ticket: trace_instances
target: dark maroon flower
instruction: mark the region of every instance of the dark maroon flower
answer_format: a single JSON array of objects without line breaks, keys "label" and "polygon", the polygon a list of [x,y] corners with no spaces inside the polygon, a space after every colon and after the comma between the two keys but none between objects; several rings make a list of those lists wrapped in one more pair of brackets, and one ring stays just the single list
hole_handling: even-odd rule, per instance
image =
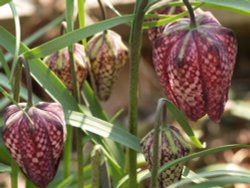
[{"label": "dark maroon flower", "polygon": [[6,108],[4,116],[5,122],[2,133],[4,143],[17,163],[21,168],[23,172],[34,184],[40,188],[45,188],[49,182],[53,180],[57,170],[64,144],[66,132],[63,109],[61,105],[57,103],[50,103],[42,102],[34,106],[26,109],[26,103],[20,103],[18,108],[16,105],[12,105]]},{"label": "dark maroon flower", "polygon": [[95,91],[97,95],[100,100],[105,101],[109,98],[114,84],[117,79],[118,75],[120,71],[127,61],[128,57],[128,50],[122,41],[121,36],[110,30],[94,35],[90,40],[87,45],[87,51],[88,55],[91,65],[91,70],[93,78],[93,86]]},{"label": "dark maroon flower", "polygon": [[[160,136],[159,151],[159,165],[160,167],[166,164],[171,161],[175,160],[184,156],[188,155],[190,151],[190,147],[189,146],[185,141],[180,132],[177,128],[173,126],[170,126],[165,129],[161,130]],[[183,164],[178,164],[171,167],[163,172],[162,173],[159,178],[159,187],[162,188],[167,187],[172,184],[180,180],[181,178],[183,168]],[[141,143],[142,150],[150,171],[152,169],[153,159],[153,154],[154,130],[153,130],[147,134],[142,140]]]},{"label": "dark maroon flower", "polygon": [[[70,91],[73,91],[74,86],[71,74],[70,63],[70,56],[68,50],[68,48],[65,48],[45,58],[44,61],[48,66],[63,82]],[[80,44],[76,43],[75,45],[74,43],[74,57],[76,72],[76,77],[80,88],[81,88],[86,78],[88,73],[88,69],[86,57],[84,47]]]},{"label": "dark maroon flower", "polygon": [[228,98],[228,93],[234,66],[236,59],[237,47],[235,35],[232,31],[220,25],[220,24],[212,14],[208,12],[200,13],[196,16],[197,26],[194,28],[190,28],[190,18],[183,18],[175,22],[168,24],[165,28],[162,35],[153,42],[153,60],[155,69],[166,96],[176,105],[185,112],[188,117],[192,120],[196,120],[207,114],[215,122],[219,121],[224,110],[225,104]]}]

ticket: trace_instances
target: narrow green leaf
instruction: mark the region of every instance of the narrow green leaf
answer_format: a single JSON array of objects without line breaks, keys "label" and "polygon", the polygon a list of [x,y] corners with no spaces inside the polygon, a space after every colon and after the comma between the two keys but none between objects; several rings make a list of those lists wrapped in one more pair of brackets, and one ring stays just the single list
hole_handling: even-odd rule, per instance
[{"label": "narrow green leaf", "polygon": [[[34,59],[34,60],[29,61],[29,64],[32,75],[39,85],[43,87],[46,92],[56,101],[62,104],[64,108],[65,111],[72,110],[78,110],[78,105],[73,97],[58,77],[51,71],[48,68],[42,61],[38,59]],[[0,44],[10,52],[13,54],[15,50],[15,37],[2,27],[0,25]],[[30,49],[22,43],[21,42],[20,48],[20,52],[24,52]]]},{"label": "narrow green leaf", "polygon": [[63,21],[65,17],[63,13],[62,15],[61,15],[54,19],[50,22],[32,34],[27,38],[23,40],[23,43],[28,46],[34,42],[41,37],[47,32],[51,29],[55,28],[58,25]]},{"label": "narrow green leaf", "polygon": [[235,144],[231,145],[226,145],[215,148],[209,149],[191,154],[187,156],[183,157],[173,161],[171,161],[166,164],[160,168],[158,172],[158,176],[164,171],[169,168],[179,163],[184,163],[182,162],[188,161],[195,158],[202,157],[207,155],[212,154],[223,151],[236,148],[250,148],[250,145],[238,144]]},{"label": "narrow green leaf", "polygon": [[[187,179],[183,179],[180,181],[168,187],[171,188],[176,188],[181,187],[188,184],[193,182],[198,179],[206,179],[203,181],[199,182],[199,185],[203,185],[203,183],[213,181],[213,179],[207,179],[210,178],[224,176],[228,177],[228,179],[231,179],[233,177],[244,177],[249,179],[250,177],[250,172],[245,170],[244,171],[226,170],[214,170],[216,171],[212,171],[200,173],[193,176],[188,177]],[[219,186],[219,183],[218,185],[215,186]]]},{"label": "narrow green leaf", "polygon": [[10,2],[12,0],[1,0],[0,2],[0,6],[2,6]]},{"label": "narrow green leaf", "polygon": [[121,16],[123,15],[113,6],[113,5],[111,1],[112,0],[104,0],[104,1],[108,8],[109,7],[116,15]]},{"label": "narrow green leaf", "polygon": [[106,121],[108,121],[108,117],[107,116],[103,110],[98,100],[97,100],[93,91],[87,81],[86,83],[85,81],[83,89],[83,93],[85,100],[87,104],[86,104],[89,108],[91,112],[93,115],[94,116]]},{"label": "narrow green leaf", "polygon": [[21,35],[20,21],[19,16],[17,13],[16,7],[14,3],[12,1],[9,3],[14,20],[15,30],[15,49],[13,61],[11,70],[10,79],[11,81],[13,76],[13,75],[15,71],[15,69],[18,59],[20,47]]},{"label": "narrow green leaf", "polygon": [[113,125],[107,122],[97,118],[84,115],[84,114],[77,112],[70,111],[65,114],[65,117],[68,124],[77,127],[79,127],[85,131],[88,131],[106,138],[108,138],[134,150],[138,152],[140,152],[140,143],[138,138],[133,135],[129,133],[124,129],[118,126]]},{"label": "narrow green leaf", "polygon": [[[0,73],[0,85],[9,90],[11,90],[11,86],[9,82],[7,77],[4,74]],[[22,86],[21,86],[20,90],[20,94],[21,98],[25,99],[27,102],[27,89]],[[32,98],[33,103],[37,103],[42,100],[37,96],[37,95],[33,93]]]},{"label": "narrow green leaf", "polygon": [[[6,97],[2,98],[0,100],[0,108],[1,110],[10,103],[10,100]],[[1,120],[0,122],[0,128],[1,126]]]},{"label": "narrow green leaf", "polygon": [[58,188],[63,188],[67,186],[71,186],[70,185],[73,181],[74,180],[74,176],[72,175],[71,175],[66,178],[62,180],[64,181],[61,181],[59,185],[55,186]]},{"label": "narrow green leaf", "polygon": [[174,21],[187,15],[188,15],[188,12],[187,11],[183,12],[173,16],[171,15],[165,16],[167,17],[156,21],[144,22],[143,29],[148,29],[152,27],[157,27],[168,24],[169,23]]},{"label": "narrow green leaf", "polygon": [[11,157],[9,153],[5,147],[1,146],[0,147],[0,162],[7,164],[10,164],[11,162]]},{"label": "narrow green leaf", "polygon": [[188,121],[186,120],[185,116],[182,111],[179,110],[172,102],[167,99],[165,99],[166,103],[168,107],[168,108],[174,116],[176,120],[181,126],[192,142],[195,145],[199,148],[203,148],[204,146],[204,144],[201,144],[201,143],[198,138],[197,138],[193,132],[193,131],[189,125]]},{"label": "narrow green leaf", "polygon": [[203,182],[203,183],[197,185],[189,186],[189,188],[200,188],[209,187],[220,186],[229,185],[237,183],[241,183],[250,184],[250,178],[248,177],[239,177],[241,176],[237,177],[226,176],[224,177],[211,179],[207,182]]},{"label": "narrow green leaf", "polygon": [[[184,180],[188,181],[190,180],[191,182],[198,183],[205,182],[209,180],[205,178],[200,176],[200,175],[191,170],[185,166],[184,167],[183,171],[182,176],[186,178],[179,181],[180,182]],[[192,178],[195,177],[197,178]],[[218,188],[217,186],[216,188]],[[221,188],[220,186],[219,188]]]},{"label": "narrow green leaf", "polygon": [[[64,15],[60,15],[60,16],[50,22],[34,33],[30,35],[25,39],[24,39],[23,43],[28,46],[30,45],[42,36],[51,29],[55,27],[57,25],[63,21],[64,17]],[[5,56],[6,62],[9,62],[13,56],[11,53],[7,53]],[[0,67],[1,69],[1,64]]]},{"label": "narrow green leaf", "polygon": [[[212,154],[224,151],[231,149],[238,148],[250,148],[250,145],[236,144],[232,144],[234,145],[226,145],[210,149],[205,150],[198,152],[195,153],[169,162],[163,166],[158,170],[158,176],[167,169],[170,168],[175,165],[181,163],[185,163],[183,162],[189,161],[193,159],[201,157]],[[149,172],[145,174],[143,171],[144,175],[143,178],[140,180],[142,181],[148,178],[150,178],[151,173],[148,171]],[[140,173],[139,171],[138,176]]]},{"label": "narrow green leaf", "polygon": [[0,173],[7,172],[11,172],[11,170],[10,166],[8,166],[4,164],[0,163]]},{"label": "narrow green leaf", "polygon": [[125,15],[127,16],[118,17],[106,20],[86,27],[75,30],[64,35],[56,38],[55,39],[45,43],[28,51],[23,54],[25,58],[30,59],[39,58],[44,57],[53,53],[61,49],[79,41],[83,39],[91,36],[94,34],[110,28],[118,25],[128,23],[132,21],[133,17],[133,15]]},{"label": "narrow green leaf", "polygon": [[[3,146],[2,136],[0,133],[0,162],[6,164],[10,165],[11,161],[11,157],[8,151],[4,145]],[[3,125],[2,123],[1,125]]]},{"label": "narrow green leaf", "polygon": [[[103,110],[92,89],[88,83],[87,80],[84,84],[83,93],[85,101],[86,106],[89,108],[93,116],[105,121],[109,121],[109,119],[105,112]],[[120,145],[111,141],[112,140],[105,140],[109,147],[108,149],[111,154],[119,164],[121,166],[123,166],[125,161],[123,153],[123,147]],[[113,176],[115,178],[120,173],[115,172]],[[116,124],[115,126],[117,126]]]},{"label": "narrow green leaf", "polygon": [[9,78],[10,74],[10,70],[6,61],[3,54],[2,50],[0,48],[0,59],[1,65],[3,68],[5,73]]},{"label": "narrow green leaf", "polygon": [[248,0],[196,0],[196,2],[201,2],[210,7],[216,8],[220,8],[231,11],[247,15],[250,15],[250,1]]}]

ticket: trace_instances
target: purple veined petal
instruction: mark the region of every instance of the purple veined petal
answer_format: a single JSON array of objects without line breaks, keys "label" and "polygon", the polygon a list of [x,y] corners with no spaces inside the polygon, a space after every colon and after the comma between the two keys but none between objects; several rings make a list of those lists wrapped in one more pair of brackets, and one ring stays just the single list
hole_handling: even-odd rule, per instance
[{"label": "purple veined petal", "polygon": [[[159,151],[159,163],[160,167],[171,161],[182,157],[187,155],[190,151],[190,147],[189,146],[184,140],[184,139],[181,134],[177,128],[173,126],[169,126],[168,129],[162,129],[161,132],[161,143],[158,145],[160,146]],[[159,182],[159,187],[166,187],[180,180],[182,172],[183,166],[183,164],[178,164],[168,169],[161,174],[158,180]],[[151,130],[141,141],[141,145],[143,154],[146,160],[149,170],[152,170],[153,158],[153,138],[154,130]],[[173,145],[169,144],[171,143],[175,144]]]},{"label": "purple veined petal", "polygon": [[[220,25],[218,21],[209,13],[204,12],[197,15],[197,28],[193,29],[188,28],[188,19],[184,18],[177,21],[166,26],[162,35],[155,42],[153,48],[153,57],[155,69],[166,96],[186,114],[190,119],[196,121],[207,113],[212,121],[217,122],[220,120],[228,97],[228,92],[231,82],[237,51],[237,44],[236,39],[232,31]],[[174,43],[169,42],[175,37],[179,37],[181,32],[182,34],[179,40]]]},{"label": "purple veined petal", "polygon": [[[42,188],[47,186],[50,181],[52,181],[56,173],[63,149],[66,133],[63,111],[61,105],[54,103],[48,103],[42,102],[37,105],[24,110],[28,113],[24,115],[23,111],[15,111],[11,115],[8,111],[13,108],[13,105],[6,109],[8,116],[5,116],[5,122],[2,134],[4,143],[17,163],[20,167],[25,175],[36,185]],[[21,107],[26,107],[26,104],[20,104]]]},{"label": "purple veined petal", "polygon": [[117,78],[120,71],[127,61],[128,57],[128,50],[122,41],[121,36],[111,30],[107,30],[106,32],[99,33],[93,36],[89,41],[87,45],[87,50],[89,58],[91,65],[91,70],[92,72],[94,89],[97,95],[100,100],[105,101],[109,98],[114,84]]},{"label": "purple veined petal", "polygon": [[[50,55],[50,56],[45,57],[44,61],[48,66],[63,82],[70,91],[73,91],[74,86],[71,74],[70,65],[70,56],[68,50],[68,48],[64,48],[60,50],[60,51]],[[84,47],[80,44],[76,43],[75,45],[74,43],[74,59],[76,67],[76,74],[78,83],[80,88],[81,88],[86,78],[88,73],[88,69],[86,57]]]}]

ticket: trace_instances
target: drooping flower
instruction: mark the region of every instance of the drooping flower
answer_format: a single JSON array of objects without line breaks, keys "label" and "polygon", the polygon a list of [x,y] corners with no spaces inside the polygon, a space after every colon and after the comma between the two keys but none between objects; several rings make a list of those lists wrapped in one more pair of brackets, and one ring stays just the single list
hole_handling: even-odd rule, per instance
[{"label": "drooping flower", "polygon": [[[160,133],[159,154],[159,167],[161,167],[171,161],[175,160],[184,156],[188,155],[190,151],[190,147],[189,146],[185,141],[180,132],[176,127],[172,126],[168,126],[166,129],[162,129]],[[170,185],[180,180],[181,178],[183,168],[183,164],[179,163],[179,164],[173,166],[161,173],[158,180],[158,184],[160,188],[168,187]],[[154,130],[150,132],[142,139],[141,144],[142,151],[146,160],[149,170],[152,170],[153,158],[153,154]]]},{"label": "drooping flower", "polygon": [[[70,57],[69,53],[68,48],[64,48],[59,51],[45,58],[44,61],[48,66],[62,81],[70,91],[73,91],[74,86],[72,77],[71,73],[70,62]],[[73,54],[75,63],[76,75],[77,80],[80,88],[81,88],[86,78],[88,73],[88,69],[86,57],[84,47],[80,44],[76,43],[73,48],[74,52]]]},{"label": "drooping flower", "polygon": [[190,27],[190,18],[183,18],[167,25],[164,30],[161,36],[156,39],[153,43],[153,58],[154,66],[164,92],[169,99],[182,110],[184,111],[191,120],[196,120],[207,114],[215,122],[219,121],[223,113],[225,104],[228,98],[228,93],[231,82],[237,51],[237,43],[234,33],[230,30],[220,25],[220,24],[212,14],[208,12],[198,13],[196,17],[197,26],[193,28]]},{"label": "drooping flower", "polygon": [[94,89],[97,95],[100,100],[105,101],[109,98],[114,84],[118,76],[120,71],[127,61],[128,57],[128,50],[122,41],[121,36],[110,30],[108,30],[101,33],[96,34],[90,40],[87,45],[87,51],[88,55],[91,65],[91,73],[92,71]]},{"label": "drooping flower", "polygon": [[66,130],[63,110],[61,105],[57,103],[51,103],[41,102],[34,106],[29,108],[26,107],[26,103],[20,103],[19,106],[13,105],[6,108],[4,115],[5,123],[2,132],[3,140],[5,145],[8,149],[14,159],[20,167],[23,172],[34,184],[40,188],[45,188],[51,180],[52,181],[56,173],[63,149],[66,136]]}]

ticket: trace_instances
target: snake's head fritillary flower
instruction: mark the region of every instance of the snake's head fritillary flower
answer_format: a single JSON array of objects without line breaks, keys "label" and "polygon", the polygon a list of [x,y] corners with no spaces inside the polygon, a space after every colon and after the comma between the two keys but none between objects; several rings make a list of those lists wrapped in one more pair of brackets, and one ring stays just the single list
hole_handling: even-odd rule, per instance
[{"label": "snake's head fritillary flower", "polygon": [[184,112],[190,119],[195,121],[197,120],[206,114],[215,122],[219,121],[223,113],[225,104],[228,98],[228,94],[234,67],[236,61],[237,47],[237,43],[235,35],[230,29],[223,27],[211,13],[207,12],[197,14],[196,19],[197,25],[194,29],[190,27],[190,18],[183,18],[167,25],[164,29],[162,35],[153,42],[153,58],[154,66],[164,92],[169,99]]},{"label": "snake's head fritillary flower", "polygon": [[[184,156],[188,155],[190,151],[190,147],[189,146],[185,141],[180,132],[176,127],[172,126],[169,126],[165,129],[161,130],[160,134],[159,153],[159,167],[160,167],[166,164],[171,161],[175,160]],[[182,173],[183,168],[183,164],[180,163],[171,167],[160,174],[162,175],[159,176],[158,183],[160,188],[168,187],[170,185],[180,180]],[[142,139],[141,144],[142,151],[148,165],[150,171],[152,169],[153,159],[153,154],[154,130],[150,132]]]},{"label": "snake's head fritillary flower", "polygon": [[[74,86],[71,72],[70,63],[70,55],[68,49],[69,48],[63,48],[57,52],[52,54],[49,56],[45,57],[44,61],[48,66],[62,81],[70,91],[73,91]],[[76,43],[75,45],[74,43],[73,53],[75,65],[76,73],[76,78],[78,82],[80,88],[81,88],[86,78],[88,73],[88,69],[86,57],[84,47],[80,44]]]},{"label": "snake's head fritillary flower", "polygon": [[63,110],[61,105],[57,103],[50,103],[42,102],[29,108],[26,107],[26,103],[20,103],[19,106],[13,105],[6,108],[4,115],[5,122],[2,133],[4,143],[10,152],[12,156],[24,173],[34,184],[40,188],[45,188],[51,180],[52,181],[56,173],[63,149],[66,133],[65,123]]},{"label": "snake's head fritillary flower", "polygon": [[94,89],[97,95],[100,100],[105,101],[109,98],[114,84],[118,76],[120,71],[127,61],[128,57],[128,50],[122,40],[120,35],[111,30],[107,30],[107,31],[94,35],[90,40],[87,45],[87,51],[88,55],[91,65],[91,70],[93,78]]}]

